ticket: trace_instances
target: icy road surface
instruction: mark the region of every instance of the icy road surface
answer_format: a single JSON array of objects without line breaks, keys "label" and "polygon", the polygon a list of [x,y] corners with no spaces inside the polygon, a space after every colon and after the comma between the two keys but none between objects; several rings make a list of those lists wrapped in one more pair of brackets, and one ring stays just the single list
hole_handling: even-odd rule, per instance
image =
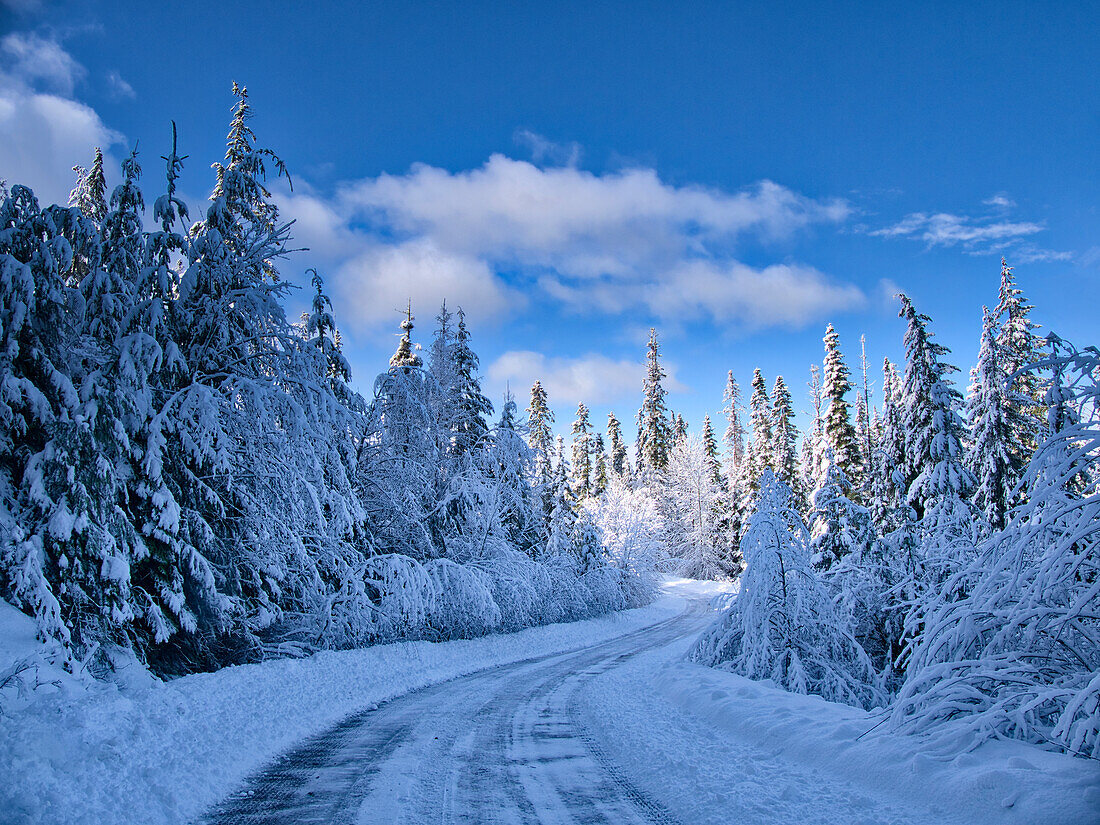
[{"label": "icy road surface", "polygon": [[285,755],[221,804],[204,819],[208,823],[447,823],[666,823],[681,821],[637,788],[607,757],[579,720],[576,706],[579,689],[592,679],[643,652],[663,647],[674,641],[693,637],[713,618],[704,599],[694,599],[680,616],[579,652],[546,656],[494,668],[415,692],[359,714]]}]

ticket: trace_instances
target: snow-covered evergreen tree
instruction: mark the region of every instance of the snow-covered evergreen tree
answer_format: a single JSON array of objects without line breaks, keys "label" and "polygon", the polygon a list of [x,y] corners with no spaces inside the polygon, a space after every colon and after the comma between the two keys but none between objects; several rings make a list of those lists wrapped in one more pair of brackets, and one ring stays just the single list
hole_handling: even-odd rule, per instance
[{"label": "snow-covered evergreen tree", "polygon": [[100,147],[95,147],[92,165],[88,170],[80,166],[73,167],[73,171],[77,173],[77,180],[69,195],[68,206],[77,208],[84,217],[94,222],[97,226],[101,224],[108,212],[107,193],[103,154]]},{"label": "snow-covered evergreen tree", "polygon": [[609,482],[608,467],[609,460],[606,453],[602,434],[596,432],[591,439],[592,446],[591,453],[594,457],[592,489],[592,495],[598,497],[602,495],[606,489]]},{"label": "snow-covered evergreen tree", "polygon": [[630,467],[627,449],[622,436],[621,425],[613,412],[609,412],[608,417],[607,433],[610,444],[610,467],[613,474],[620,478],[628,478],[630,474]]},{"label": "snow-covered evergreen tree", "polygon": [[691,659],[702,664],[725,668],[752,679],[767,679],[792,692],[817,694],[829,700],[865,707],[881,704],[884,700],[871,662],[833,606],[828,592],[810,569],[807,531],[798,513],[789,507],[790,491],[768,469],[760,479],[759,499],[741,543],[747,564],[738,597],[700,638],[688,655]]},{"label": "snow-covered evergreen tree", "polygon": [[839,337],[833,326],[829,324],[824,338],[825,348],[822,389],[823,398],[826,404],[823,422],[825,444],[832,452],[834,461],[855,484],[859,484],[862,476],[861,453],[855,428],[852,423],[849,403],[844,396],[853,388],[850,379],[850,373],[839,347]]},{"label": "snow-covered evergreen tree", "polygon": [[1012,269],[1002,257],[998,304],[995,310],[995,358],[1009,384],[1005,397],[1005,413],[1011,435],[1007,444],[1010,458],[1010,486],[1015,487],[1035,450],[1045,425],[1045,411],[1041,402],[1044,388],[1041,374],[1027,368],[1043,358],[1044,342],[1036,333],[1038,326],[1029,318],[1032,308],[1016,283]]},{"label": "snow-covered evergreen tree", "polygon": [[760,476],[767,469],[772,469],[774,452],[773,413],[764,378],[760,370],[755,368],[752,383],[752,393],[749,406],[752,436],[749,464],[751,471],[751,482],[754,488]]},{"label": "snow-covered evergreen tree", "polygon": [[592,494],[591,461],[591,426],[588,409],[582,402],[578,406],[576,417],[572,426],[572,488],[574,497],[578,501],[584,501]]},{"label": "snow-covered evergreen tree", "polygon": [[812,530],[810,546],[814,568],[827,570],[850,554],[861,555],[867,551],[874,537],[870,510],[852,501],[851,494],[852,484],[832,454],[831,449],[827,449],[826,458],[828,469],[824,483],[813,493],[811,517]]},{"label": "snow-covered evergreen tree", "polygon": [[666,374],[660,364],[660,349],[655,329],[651,329],[647,346],[646,373],[643,385],[643,402],[638,414],[638,468],[641,473],[660,471],[667,465],[672,436],[665,400],[666,392],[662,384]]},{"label": "snow-covered evergreen tree", "polygon": [[454,446],[459,455],[469,452],[479,445],[488,433],[488,421],[493,412],[493,405],[482,392],[478,375],[479,360],[469,343],[470,338],[463,310],[459,307],[456,314],[458,320],[456,326],[453,357],[457,394],[457,417],[454,430]]},{"label": "snow-covered evergreen tree", "polygon": [[777,477],[792,490],[793,506],[800,510],[805,497],[802,488],[796,451],[798,432],[795,424],[792,397],[782,377],[777,375],[772,392],[772,427],[771,464]]},{"label": "snow-covered evergreen tree", "polygon": [[995,318],[988,308],[983,307],[983,327],[977,364],[972,372],[967,403],[967,411],[972,433],[967,451],[966,464],[977,481],[972,502],[981,511],[993,529],[1003,529],[1010,506],[1013,487],[1010,445],[1013,435],[1006,412],[1006,387],[1005,376],[997,360]]},{"label": "snow-covered evergreen tree", "polygon": [[708,468],[715,484],[721,487],[723,483],[722,471],[718,443],[711,422],[709,414],[705,414],[701,437]]},{"label": "snow-covered evergreen tree", "polygon": [[537,486],[545,486],[549,481],[552,471],[553,439],[551,426],[554,422],[554,414],[548,403],[548,396],[540,381],[536,380],[532,386],[530,403],[526,411],[528,415],[528,442],[535,455],[535,477]]}]

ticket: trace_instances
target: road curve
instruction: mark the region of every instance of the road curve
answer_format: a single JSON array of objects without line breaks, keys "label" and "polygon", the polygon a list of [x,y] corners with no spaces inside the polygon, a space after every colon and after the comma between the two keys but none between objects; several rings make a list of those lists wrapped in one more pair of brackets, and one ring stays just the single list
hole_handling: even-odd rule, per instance
[{"label": "road curve", "polygon": [[207,813],[203,825],[275,825],[405,823],[611,823],[678,823],[674,816],[638,790],[608,758],[580,723],[574,705],[577,690],[588,680],[645,651],[697,632],[710,620],[705,601],[691,601],[681,615],[609,641],[571,653],[549,655],[489,669],[413,692],[352,716],[282,756]]}]

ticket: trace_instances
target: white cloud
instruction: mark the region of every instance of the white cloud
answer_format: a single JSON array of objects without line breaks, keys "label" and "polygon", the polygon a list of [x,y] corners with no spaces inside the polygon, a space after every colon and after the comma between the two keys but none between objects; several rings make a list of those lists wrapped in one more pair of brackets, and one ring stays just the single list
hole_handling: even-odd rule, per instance
[{"label": "white cloud", "polygon": [[872,236],[898,238],[922,241],[929,247],[958,247],[968,255],[1010,255],[1019,262],[1072,260],[1072,253],[1041,248],[1027,239],[1046,230],[1045,224],[1029,221],[1007,220],[1007,213],[1017,205],[1004,193],[999,193],[983,201],[984,205],[992,207],[990,215],[968,216],[949,213],[910,213],[895,224],[867,233]]},{"label": "white cloud", "polygon": [[517,144],[528,148],[535,163],[547,162],[551,164],[573,167],[577,166],[583,153],[579,144],[575,142],[564,144],[552,141],[528,129],[517,129],[512,138]]},{"label": "white cloud", "polygon": [[397,327],[397,311],[403,310],[410,298],[414,311],[422,317],[433,315],[445,298],[451,307],[461,307],[472,321],[484,324],[499,320],[508,312],[524,305],[527,299],[503,283],[483,261],[451,254],[438,248],[430,239],[415,239],[402,244],[368,244],[337,269],[332,288],[339,301],[337,308],[345,322],[368,325],[386,330]]},{"label": "white cloud", "polygon": [[0,39],[0,54],[2,54],[6,73],[23,83],[68,97],[72,96],[76,84],[85,74],[85,69],[54,40],[47,39],[33,33],[11,33]]},{"label": "white cloud", "polygon": [[0,54],[5,60],[0,66],[0,179],[6,179],[8,185],[23,184],[32,187],[41,203],[66,203],[74,178],[71,167],[90,163],[95,145],[106,149],[123,139],[120,134],[108,128],[93,109],[69,97],[76,81],[84,71],[55,41],[47,41],[35,35],[9,34],[0,41]]},{"label": "white cloud", "polygon": [[[383,247],[408,247],[394,257],[406,262],[406,251],[430,249],[433,258],[454,264],[437,277],[414,267],[419,277],[410,280],[427,293],[438,294],[445,285],[463,289],[483,307],[518,309],[521,293],[515,286],[533,287],[549,298],[572,309],[616,314],[642,308],[652,317],[733,320],[759,327],[775,324],[794,326],[821,318],[824,312],[858,306],[864,298],[855,286],[834,283],[812,268],[785,263],[756,270],[733,258],[738,241],[746,235],[772,242],[815,224],[831,224],[845,220],[850,209],[843,200],[816,201],[767,180],[736,193],[664,183],[651,168],[596,174],[573,167],[544,168],[495,154],[480,168],[456,173],[420,164],[403,175],[383,175],[345,184],[329,199],[307,192],[283,198],[284,213],[299,220],[295,236],[321,256],[336,260],[342,255],[368,250],[371,266],[377,266]],[[407,265],[390,262],[390,269],[404,272]],[[368,269],[359,265],[357,284]],[[499,274],[507,272],[510,287]]]},{"label": "white cloud", "polygon": [[[507,383],[518,398],[523,398],[525,391],[537,378],[545,388],[552,406],[560,410],[566,405],[574,406],[582,401],[588,405],[609,404],[627,399],[635,400],[640,395],[645,372],[645,362],[612,359],[600,354],[589,354],[576,358],[550,357],[535,351],[509,351],[497,358],[487,370],[487,380],[494,390],[502,392]],[[662,363],[668,374],[663,386],[670,392],[684,392],[688,389],[675,378],[676,366],[667,362]]]},{"label": "white cloud", "polygon": [[773,240],[815,223],[845,220],[849,211],[844,201],[817,202],[767,180],[734,195],[694,186],[675,187],[662,182],[653,169],[633,169],[601,175],[574,168],[543,168],[495,154],[479,169],[456,173],[420,164],[404,176],[384,175],[346,187],[338,197],[354,215],[407,234],[429,235],[447,248],[498,261],[522,265],[550,267],[569,277],[626,276],[638,268],[678,260],[688,253],[725,248],[748,231]]},{"label": "white cloud", "polygon": [[1009,209],[1013,208],[1017,205],[1015,201],[1011,199],[1006,192],[1000,192],[981,202],[985,205],[1002,209]]},{"label": "white cloud", "polygon": [[865,295],[854,285],[835,283],[812,267],[778,264],[757,269],[738,262],[691,261],[677,267],[666,276],[646,287],[642,293],[649,310],[662,319],[691,319],[708,316],[718,323],[732,322],[749,329],[771,326],[800,328],[826,314],[857,309],[865,304]]},{"label": "white cloud", "polygon": [[131,100],[136,99],[136,93],[132,86],[126,80],[122,78],[118,71],[113,70],[107,73],[106,80],[109,92],[116,100],[128,99]]},{"label": "white cloud", "polygon": [[982,218],[975,218],[944,213],[930,215],[923,213],[911,213],[895,225],[870,232],[871,236],[906,237],[922,240],[930,246],[952,246],[959,245],[972,246],[979,243],[1016,239],[1043,231],[1044,226],[1031,222],[992,221]]}]

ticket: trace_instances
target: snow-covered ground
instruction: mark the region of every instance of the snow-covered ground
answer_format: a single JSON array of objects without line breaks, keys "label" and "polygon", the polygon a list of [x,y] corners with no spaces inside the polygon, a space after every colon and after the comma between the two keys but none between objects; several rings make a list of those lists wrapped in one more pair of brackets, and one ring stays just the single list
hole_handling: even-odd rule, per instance
[{"label": "snow-covered ground", "polygon": [[[879,734],[873,715],[684,662],[682,655],[708,617],[700,614],[668,622],[720,590],[716,584],[671,581],[653,606],[606,617],[468,641],[402,644],[238,667],[151,685],[135,678],[126,686],[40,688],[28,702],[3,694],[7,714],[0,721],[0,811],[4,822],[187,822],[197,817],[275,757],[347,716],[410,691],[489,668],[499,669],[435,688],[432,700],[409,708],[409,724],[391,758],[378,759],[374,812],[384,783],[410,795],[449,760],[454,771],[476,756],[476,721],[487,717],[486,737],[507,722],[507,770],[524,760],[521,785],[531,799],[552,801],[568,782],[615,780],[624,806],[639,800],[640,821],[770,823],[1085,823],[1100,821],[1100,772],[1094,762],[1051,754],[1021,744],[990,743],[972,753],[948,758],[927,751],[919,739]],[[0,657],[26,656],[31,630],[15,612],[0,603]],[[540,752],[556,742],[588,743],[592,753],[555,761]],[[554,714],[561,731],[574,727],[572,739],[538,737],[544,714]],[[411,727],[436,725],[422,716],[438,706],[450,715],[422,736]],[[540,778],[539,769],[563,771],[568,763],[579,766],[572,774]],[[553,656],[620,639],[582,656]],[[535,658],[531,666],[498,667]]]},{"label": "snow-covered ground", "polygon": [[1049,752],[1018,742],[988,742],[970,753],[938,754],[917,737],[880,733],[881,716],[814,696],[791,694],[770,684],[683,661],[692,639],[681,639],[607,671],[585,685],[579,700],[582,718],[606,752],[639,788],[687,823],[737,823],[741,825],[773,825],[777,823],[864,825],[957,823],[964,825],[1086,825],[1100,822],[1100,763]]}]

